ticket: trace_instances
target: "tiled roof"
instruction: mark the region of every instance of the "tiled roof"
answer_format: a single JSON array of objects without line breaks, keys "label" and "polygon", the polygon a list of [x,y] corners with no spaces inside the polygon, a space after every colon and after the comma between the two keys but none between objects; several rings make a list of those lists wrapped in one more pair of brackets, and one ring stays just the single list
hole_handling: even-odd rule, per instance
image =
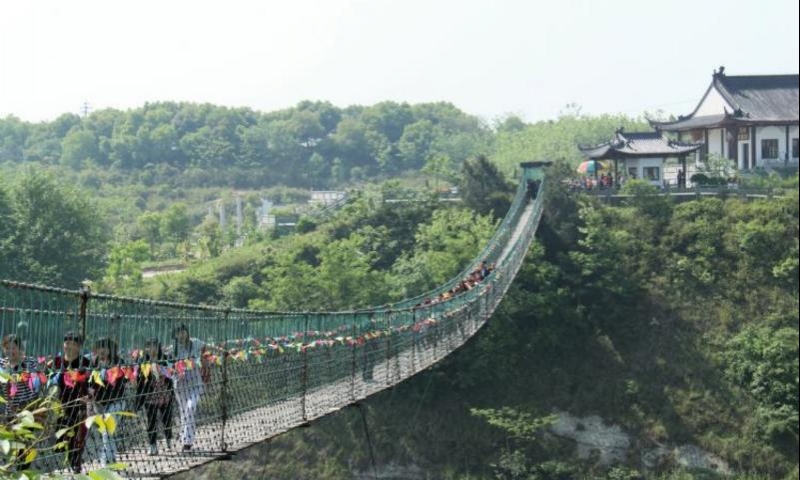
[{"label": "tiled roof", "polygon": [[668,131],[687,130],[698,128],[704,128],[717,127],[723,124],[727,124],[725,120],[729,120],[729,116],[724,114],[718,114],[720,115],[697,116],[691,116],[687,118],[679,118],[678,120],[670,122],[662,122],[650,121],[650,125],[654,128]]},{"label": "tiled roof", "polygon": [[703,128],[764,123],[768,124],[797,123],[800,119],[800,97],[799,93],[800,75],[792,75],[726,76],[723,66],[719,72],[715,71],[709,91],[712,87],[732,106],[732,111],[723,110],[717,114],[704,116],[694,116],[698,108],[689,115],[672,122],[650,122],[653,127],[670,131],[687,130],[695,128]]},{"label": "tiled roof", "polygon": [[717,74],[713,79],[718,90],[731,105],[735,107],[734,116],[743,116],[751,120],[768,121],[797,122],[800,117],[800,98],[798,94],[800,82],[800,75],[737,76],[729,76]]},{"label": "tiled roof", "polygon": [[591,146],[578,146],[583,155],[591,159],[596,159],[620,157],[665,157],[681,155],[690,153],[700,148],[701,144],[692,144],[673,141],[665,137],[659,132],[632,132],[628,133],[618,130],[615,135],[614,139],[599,145]]}]

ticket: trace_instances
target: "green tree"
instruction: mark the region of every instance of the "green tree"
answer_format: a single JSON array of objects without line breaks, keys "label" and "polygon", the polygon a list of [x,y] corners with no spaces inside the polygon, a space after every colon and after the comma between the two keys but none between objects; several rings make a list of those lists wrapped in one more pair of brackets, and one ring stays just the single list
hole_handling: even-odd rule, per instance
[{"label": "green tree", "polygon": [[251,277],[235,277],[222,288],[223,298],[228,305],[235,308],[247,308],[250,300],[255,298],[258,294],[259,290],[257,286],[253,281]]},{"label": "green tree", "polygon": [[422,167],[425,163],[430,153],[433,142],[435,137],[434,126],[432,122],[428,120],[421,120],[407,126],[398,142],[398,148],[402,162],[402,169],[417,169]]},{"label": "green tree", "polygon": [[85,161],[96,161],[99,156],[98,151],[97,139],[92,132],[76,127],[69,132],[64,138],[62,142],[62,149],[61,164],[76,170],[80,169]]},{"label": "green tree", "polygon": [[328,164],[325,159],[321,154],[314,152],[308,160],[308,170],[307,174],[310,180],[310,184],[312,188],[319,188],[327,186],[327,173],[330,169]]},{"label": "green tree", "polygon": [[335,310],[364,307],[384,303],[387,296],[386,289],[381,287],[385,283],[383,274],[373,269],[373,265],[377,258],[377,254],[369,248],[364,236],[354,233],[350,237],[326,244],[321,250],[319,255],[320,263],[318,270],[319,284],[324,294],[324,308]]},{"label": "green tree", "polygon": [[332,140],[341,159],[347,159],[346,163],[351,168],[361,166],[369,169],[376,170],[377,165],[372,147],[374,142],[371,140],[368,127],[358,120],[351,118],[344,118],[337,127],[336,133],[332,135]]},{"label": "green tree", "polygon": [[150,258],[148,244],[143,240],[114,245],[111,250],[109,257],[105,275],[103,279],[103,287],[107,290],[118,294],[125,291],[141,286],[142,280],[142,271],[141,264]]},{"label": "green tree", "polygon": [[205,217],[203,222],[198,228],[200,236],[200,245],[210,258],[218,257],[221,253],[223,248],[223,237],[218,218],[216,215],[210,214]]},{"label": "green tree", "polygon": [[759,427],[765,441],[770,441],[772,437],[784,435],[797,442],[800,417],[798,410],[800,391],[798,359],[800,352],[797,345],[800,339],[796,325],[792,327],[773,328],[765,325],[749,325],[730,340],[725,351],[726,361],[726,376],[736,384],[750,392],[758,401],[759,407],[754,413],[760,418]]},{"label": "green tree", "polygon": [[535,160],[562,160],[576,167],[582,159],[577,145],[594,145],[609,140],[621,125],[632,131],[650,131],[649,123],[643,118],[633,118],[623,115],[608,115],[590,116],[581,113],[579,105],[571,105],[554,120],[546,120],[527,125],[522,128],[499,129],[495,140],[496,144],[492,157],[502,171],[508,174],[518,170],[520,162]]},{"label": "green tree", "polygon": [[505,179],[499,169],[484,156],[479,156],[465,162],[462,167],[461,180],[459,184],[460,194],[465,206],[483,214],[492,213],[496,218],[504,215],[510,205],[513,192],[513,188]]},{"label": "green tree", "polygon": [[155,212],[145,212],[137,218],[136,222],[139,233],[147,242],[149,246],[151,259],[156,257],[156,246],[160,244],[162,240],[161,228],[162,220],[162,214]]},{"label": "green tree", "polygon": [[23,154],[24,161],[36,162],[40,162],[44,165],[52,165],[57,164],[61,154],[61,142],[62,138],[55,135],[49,125],[44,123],[31,126],[29,134],[26,139]]},{"label": "green tree", "polygon": [[464,269],[489,239],[495,227],[489,215],[480,216],[469,210],[448,208],[435,211],[429,223],[420,225],[414,237],[415,241],[413,253],[408,252],[400,257],[392,268],[393,275],[392,284],[395,298],[406,298],[419,294],[445,282]]},{"label": "green tree", "polygon": [[29,133],[29,129],[28,125],[12,115],[5,118],[0,118],[0,162],[19,162],[23,160],[24,156],[24,149],[25,141]]},{"label": "green tree", "polygon": [[13,209],[13,205],[4,185],[0,182],[0,271],[3,272],[1,276],[8,279],[16,279],[18,275],[23,275],[17,270],[19,266],[15,258],[16,246],[13,242],[15,233],[18,229]]},{"label": "green tree", "polygon": [[443,180],[448,180],[452,181],[455,177],[455,173],[453,172],[451,159],[445,155],[440,154],[438,155],[433,155],[428,158],[422,171],[434,177],[434,188],[437,192],[439,188],[439,182]]},{"label": "green tree", "polygon": [[189,219],[186,205],[182,203],[177,203],[172,205],[165,211],[161,217],[160,228],[161,235],[165,240],[170,241],[176,244],[186,241],[189,237],[190,229]]},{"label": "green tree", "polygon": [[133,135],[121,133],[115,133],[109,143],[110,152],[109,159],[113,166],[120,169],[130,169],[142,166],[140,158],[142,156],[138,154],[139,139]]},{"label": "green tree", "polygon": [[12,237],[12,244],[16,246],[15,256],[16,271],[25,273],[26,280],[74,288],[86,279],[98,279],[101,273],[108,234],[108,228],[97,214],[97,207],[87,199],[85,194],[45,172],[30,170],[18,179],[11,192],[14,219],[11,223],[18,226]]}]

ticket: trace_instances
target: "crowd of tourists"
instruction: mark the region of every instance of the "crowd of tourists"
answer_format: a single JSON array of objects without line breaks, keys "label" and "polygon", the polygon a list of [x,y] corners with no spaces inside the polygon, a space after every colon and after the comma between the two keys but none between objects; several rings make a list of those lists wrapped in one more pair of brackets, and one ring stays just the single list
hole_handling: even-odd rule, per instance
[{"label": "crowd of tourists", "polygon": [[[91,416],[112,417],[114,425],[121,423],[123,417],[117,414],[128,410],[143,411],[145,416],[149,455],[158,455],[157,441],[160,422],[167,449],[173,449],[173,412],[177,413],[182,451],[191,451],[194,443],[197,405],[210,378],[205,343],[191,336],[185,324],[173,330],[173,337],[166,348],[158,338],[151,338],[128,359],[122,358],[117,342],[108,337],[98,338],[93,344],[90,353],[84,353],[84,337],[79,333],[70,330],[63,335],[63,350],[48,359],[28,357],[24,352],[22,339],[16,334],[5,335],[2,340],[3,355],[0,359],[0,367],[5,381],[0,386],[3,402],[0,406],[4,424],[10,426],[19,421],[18,414],[25,410],[36,412],[36,419],[50,435],[42,441],[49,446],[56,446],[65,452],[58,465],[49,465],[50,469],[62,468],[61,460],[65,458],[68,469],[75,473],[82,472],[84,452],[89,432],[85,421]],[[104,466],[118,461],[118,438],[110,434],[109,428],[91,428],[94,449],[93,456]],[[30,458],[24,448],[9,451],[9,458],[16,458],[16,470],[21,471],[31,468]],[[59,400],[61,413],[56,415],[38,405],[47,395]],[[181,361],[190,362],[197,367],[183,369],[178,373],[172,366]],[[133,366],[138,375],[125,375],[123,366]]]},{"label": "crowd of tourists", "polygon": [[[425,308],[448,301],[474,288],[491,274],[496,268],[495,264],[484,260],[464,278],[452,288],[436,296],[427,298],[413,307],[415,309]],[[379,344],[375,342],[365,342],[361,367],[362,380],[367,383],[374,383],[374,368],[378,360],[376,356],[379,350]],[[425,347],[429,339],[426,334],[431,325],[436,323],[432,316],[416,322],[412,327],[420,346]]]},{"label": "crowd of tourists", "polygon": [[[586,176],[569,179],[569,187],[573,190],[602,190],[614,188],[615,184],[613,175],[609,173],[610,174],[602,174],[595,178],[594,177]],[[621,174],[617,180],[618,184],[615,186],[621,186],[625,181],[625,177]]]},{"label": "crowd of tourists", "polygon": [[428,298],[416,305],[415,308],[431,305],[449,300],[460,294],[464,293],[476,287],[482,281],[488,277],[495,270],[495,263],[490,264],[485,260],[479,264],[477,268],[472,271],[461,281],[452,288],[442,293],[435,297]]}]

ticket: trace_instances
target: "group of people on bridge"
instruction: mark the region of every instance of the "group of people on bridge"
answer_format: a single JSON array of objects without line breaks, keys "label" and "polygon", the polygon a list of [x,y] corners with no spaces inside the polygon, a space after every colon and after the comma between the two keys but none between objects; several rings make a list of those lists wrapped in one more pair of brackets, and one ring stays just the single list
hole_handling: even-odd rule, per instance
[{"label": "group of people on bridge", "polygon": [[[24,343],[17,334],[6,334],[2,340],[3,355],[0,359],[0,371],[4,374],[0,390],[4,401],[0,406],[4,424],[9,427],[18,419],[16,415],[25,410],[37,412],[36,419],[52,435],[44,442],[65,449],[69,469],[74,473],[82,472],[84,451],[88,434],[87,418],[97,416],[115,425],[123,419],[118,414],[129,409],[145,411],[149,455],[157,455],[158,422],[162,425],[167,448],[172,450],[173,412],[177,411],[180,423],[181,450],[191,452],[195,436],[195,417],[199,401],[210,378],[207,350],[204,341],[191,337],[185,324],[174,329],[172,342],[166,348],[158,338],[147,339],[142,350],[134,350],[130,358],[122,358],[117,343],[109,337],[98,338],[93,344],[90,353],[83,353],[84,339],[80,333],[68,330],[63,337],[63,350],[49,358],[27,356],[23,350]],[[111,428],[92,428],[97,458],[103,466],[117,461],[117,439],[111,435]],[[18,472],[31,467],[26,448],[11,449],[8,459],[15,459]],[[48,396],[58,400],[61,406],[59,414],[53,415],[50,410],[39,408],[38,402]],[[57,470],[61,464],[45,467]]]},{"label": "group of people on bridge", "polygon": [[449,300],[476,287],[482,281],[490,275],[495,270],[495,263],[490,264],[487,260],[484,260],[472,271],[463,279],[452,288],[440,294],[436,297],[426,299],[416,306],[435,304]]}]

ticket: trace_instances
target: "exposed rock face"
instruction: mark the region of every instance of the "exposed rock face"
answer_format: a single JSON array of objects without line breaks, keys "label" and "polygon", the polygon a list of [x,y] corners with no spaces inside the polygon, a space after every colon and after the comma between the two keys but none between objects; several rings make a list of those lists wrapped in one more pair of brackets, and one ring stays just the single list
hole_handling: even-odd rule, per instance
[{"label": "exposed rock face", "polygon": [[691,468],[698,468],[716,471],[723,474],[731,474],[733,473],[727,463],[720,458],[693,445],[683,445],[674,449],[672,453],[677,464]]},{"label": "exposed rock face", "polygon": [[602,465],[609,465],[624,461],[630,446],[630,436],[623,432],[619,426],[606,426],[599,416],[576,417],[564,412],[556,412],[558,419],[550,429],[551,433],[560,437],[570,438],[577,443],[577,456],[582,459],[588,459],[594,450],[599,453],[599,460]]},{"label": "exposed rock face", "polygon": [[550,428],[550,433],[556,436],[573,440],[576,444],[576,455],[581,459],[586,459],[595,454],[601,464],[607,466],[625,461],[631,453],[639,454],[644,468],[652,469],[662,465],[679,465],[684,467],[710,470],[723,474],[731,474],[732,472],[728,464],[722,459],[693,445],[684,445],[673,447],[659,445],[637,452],[631,452],[631,438],[617,425],[606,425],[599,416],[576,417],[564,412],[555,412],[559,419]]}]

